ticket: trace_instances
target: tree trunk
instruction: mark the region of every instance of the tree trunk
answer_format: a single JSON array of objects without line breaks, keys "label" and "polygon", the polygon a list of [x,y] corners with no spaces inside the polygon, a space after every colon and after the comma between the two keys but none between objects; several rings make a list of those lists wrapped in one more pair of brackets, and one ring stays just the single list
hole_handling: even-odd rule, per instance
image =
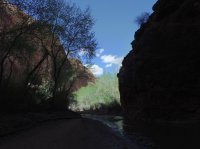
[{"label": "tree trunk", "polygon": [[49,55],[46,51],[42,58],[34,68],[28,73],[27,78],[25,82],[25,87],[27,87],[28,83],[31,82],[31,78],[32,78],[34,74],[41,65],[45,60],[48,56]]}]

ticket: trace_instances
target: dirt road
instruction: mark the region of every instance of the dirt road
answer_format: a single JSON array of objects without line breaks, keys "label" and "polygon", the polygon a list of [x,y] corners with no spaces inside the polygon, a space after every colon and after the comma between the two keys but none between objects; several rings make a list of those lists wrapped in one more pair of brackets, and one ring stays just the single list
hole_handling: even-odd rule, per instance
[{"label": "dirt road", "polygon": [[48,122],[44,123],[37,127],[27,131],[17,134],[13,136],[6,137],[1,139],[2,140],[0,144],[0,149],[137,149],[137,147],[128,143],[122,138],[117,136],[111,129],[104,125],[98,122],[92,120],[80,118],[80,119],[65,120],[61,120],[53,122]]}]

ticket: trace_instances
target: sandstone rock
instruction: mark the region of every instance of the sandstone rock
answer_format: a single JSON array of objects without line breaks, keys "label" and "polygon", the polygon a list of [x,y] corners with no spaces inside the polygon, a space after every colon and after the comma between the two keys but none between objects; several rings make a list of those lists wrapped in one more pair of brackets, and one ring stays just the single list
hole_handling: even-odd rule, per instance
[{"label": "sandstone rock", "polygon": [[[0,62],[2,62],[11,44],[13,44],[8,41],[14,42],[19,30],[19,33],[23,28],[28,28],[26,32],[19,37],[22,38],[22,43],[15,43],[16,47],[12,48],[12,50],[7,57],[3,65],[4,66],[3,73],[3,80],[0,84],[1,88],[5,88],[4,86],[11,87],[11,89],[14,85],[24,88],[25,84],[28,84],[29,87],[34,90],[36,88],[44,82],[53,80],[54,70],[53,57],[51,54],[57,52],[57,60],[63,62],[66,57],[65,52],[59,41],[56,38],[56,43],[52,49],[51,48],[52,38],[41,33],[35,30],[30,27],[33,24],[39,23],[35,21],[30,17],[23,12],[19,10],[16,6],[5,3],[0,3]],[[64,64],[61,71],[61,75],[59,77],[58,84],[66,90],[74,91],[79,89],[80,87],[85,86],[90,82],[94,82],[95,78],[93,74],[78,60],[74,59],[67,59]],[[40,64],[36,71],[33,74],[31,79],[28,79],[33,82],[25,82],[28,80],[27,77],[38,64]],[[68,70],[70,75],[75,75],[72,72],[76,73],[75,81],[71,81],[68,75]],[[21,46],[27,42],[29,43],[28,48]],[[9,78],[9,82],[8,83],[7,78]],[[8,88],[8,95],[10,91]],[[16,34],[13,33],[15,30]],[[42,37],[42,42],[40,40]],[[41,60],[44,58],[44,61]],[[10,86],[6,85],[9,84]]]},{"label": "sandstone rock", "polygon": [[135,39],[132,43],[133,48],[123,60],[123,65],[118,75],[119,79],[119,86],[121,97],[122,106],[123,106],[129,118],[134,119],[194,119],[200,119],[198,112],[200,109],[200,69],[199,71],[200,63],[200,41],[199,43],[200,35],[200,2],[197,0],[179,0],[175,1],[171,0],[159,0],[153,7],[154,12],[146,23],[141,25],[140,29],[135,34]]}]

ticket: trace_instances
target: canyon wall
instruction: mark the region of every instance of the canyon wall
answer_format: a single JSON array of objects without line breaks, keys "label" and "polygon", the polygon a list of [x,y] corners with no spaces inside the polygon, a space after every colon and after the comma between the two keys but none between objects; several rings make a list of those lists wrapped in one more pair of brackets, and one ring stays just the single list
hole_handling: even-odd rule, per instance
[{"label": "canyon wall", "polygon": [[[11,62],[12,60],[12,70],[14,75],[11,76],[11,80],[18,83],[22,83],[26,80],[26,75],[30,72],[39,64],[40,64],[36,71],[38,80],[41,82],[44,78],[51,80],[52,78],[53,64],[53,60],[51,54],[52,51],[51,46],[52,39],[49,37],[43,35],[37,31],[31,28],[31,24],[36,23],[34,20],[23,12],[19,10],[16,6],[9,4],[0,3],[0,42],[1,40],[0,62],[5,57],[7,57],[4,63],[4,76],[8,76],[10,72]],[[95,78],[88,68],[82,65],[81,61],[74,59],[70,59],[65,62],[63,69],[70,69],[69,71],[75,72],[77,76],[76,80],[73,86],[73,90],[77,90],[82,86],[86,86],[88,82],[94,82]],[[65,52],[59,41],[55,45],[55,50],[52,52],[56,53],[58,51],[59,54],[57,59],[63,60],[66,56]],[[69,79],[67,75],[65,79]]]},{"label": "canyon wall", "polygon": [[132,49],[124,59],[123,61],[123,65],[118,75],[119,79],[119,87],[121,98],[121,102],[127,116],[131,119],[137,120],[160,119],[171,120],[194,119],[200,119],[200,40],[200,0],[159,0],[153,7],[153,12],[146,23],[141,24],[140,29],[135,34],[135,38],[132,44]]}]

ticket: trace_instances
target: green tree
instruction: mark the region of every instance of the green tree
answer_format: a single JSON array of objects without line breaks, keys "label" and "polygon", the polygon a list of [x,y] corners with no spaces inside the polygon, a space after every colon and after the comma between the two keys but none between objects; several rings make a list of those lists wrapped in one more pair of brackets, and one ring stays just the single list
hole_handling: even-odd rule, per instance
[{"label": "green tree", "polygon": [[115,74],[111,74],[107,73],[109,74],[105,74],[97,78],[96,82],[87,86],[88,87],[83,87],[75,93],[76,97],[75,103],[73,103],[71,104],[71,108],[74,110],[81,110],[79,111],[86,110],[95,110],[105,108],[109,109],[108,108],[112,109],[120,107],[120,97],[118,87],[118,80]]},{"label": "green tree", "polygon": [[[66,84],[75,81],[69,81],[70,79],[63,80],[63,76],[67,75],[66,78],[75,78],[74,72],[70,70],[66,71],[69,67],[70,60],[69,59],[73,58],[81,60],[90,60],[94,55],[97,43],[94,37],[94,33],[92,32],[92,28],[94,24],[94,20],[91,16],[89,8],[83,11],[76,5],[71,3],[67,3],[62,0],[46,0],[42,1],[34,0],[11,0],[7,1],[1,1],[5,4],[16,6],[28,16],[26,21],[23,27],[21,24],[17,24],[19,29],[28,29],[24,32],[19,35],[24,37],[25,33],[29,33],[29,38],[36,39],[43,48],[43,55],[40,61],[32,67],[29,68],[26,75],[25,87],[32,83],[35,78],[40,67],[45,60],[49,58],[52,60],[52,66],[53,70],[51,71],[52,81],[54,83],[50,83],[52,87],[53,102],[56,98],[60,93],[62,88],[65,88]],[[18,40],[20,38],[18,36],[14,36],[14,39]],[[82,58],[78,53],[82,52]],[[9,49],[5,48],[6,54]],[[2,35],[1,42],[3,38]],[[9,32],[11,31],[9,28]],[[4,33],[0,34],[4,35]],[[15,40],[13,43],[15,44]],[[13,47],[9,48],[13,49]],[[2,64],[5,65],[5,63]]]},{"label": "green tree", "polygon": [[[79,56],[79,52],[84,53],[84,58],[91,59],[94,55],[97,44],[94,38],[94,34],[91,30],[93,25],[94,25],[94,21],[90,14],[90,9],[83,11],[78,7],[75,4],[67,3],[62,0],[48,0],[37,3],[38,7],[37,12],[40,12],[36,15],[35,15],[39,22],[40,22],[47,26],[47,30],[43,30],[42,34],[47,36],[51,38],[50,52],[50,56],[53,61],[53,78],[54,82],[53,93],[53,98],[55,98],[59,88],[59,82],[61,82],[59,79],[64,67],[68,63],[69,58],[76,58],[81,59]],[[62,53],[65,51],[65,54]]]}]

